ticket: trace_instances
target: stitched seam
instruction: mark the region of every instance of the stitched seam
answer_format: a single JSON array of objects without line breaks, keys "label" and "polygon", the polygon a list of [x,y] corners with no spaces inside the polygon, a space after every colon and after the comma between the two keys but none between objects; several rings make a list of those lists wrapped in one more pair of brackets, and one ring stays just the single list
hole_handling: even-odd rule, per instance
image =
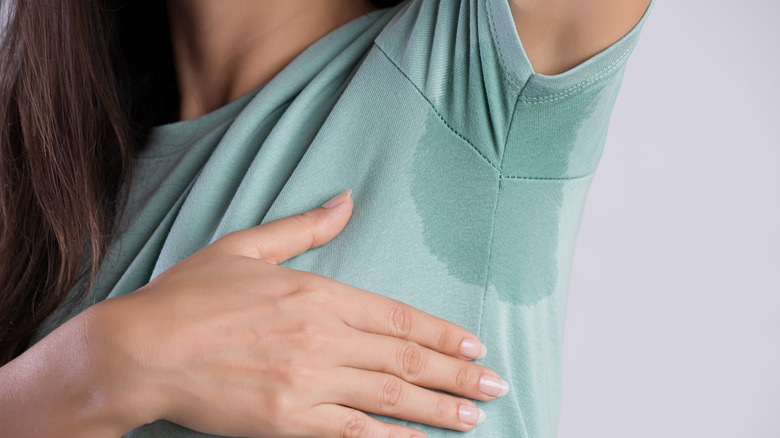
[{"label": "stitched seam", "polygon": [[512,126],[515,122],[515,116],[517,109],[519,105],[519,95],[518,95],[513,106],[512,113],[510,117],[510,122],[506,132],[504,141],[502,146],[501,157],[499,168],[499,177],[502,178],[504,177],[503,172],[503,168],[508,142],[509,134],[510,136]]},{"label": "stitched seam", "polygon": [[489,18],[488,23],[488,28],[491,34],[493,41],[495,42],[501,65],[501,68],[504,79],[504,81],[517,96],[522,92],[523,87],[518,85],[511,77],[508,72],[502,49],[501,50],[500,40],[494,29],[494,20],[492,11],[491,2],[487,1],[485,3]]},{"label": "stitched seam", "polygon": [[458,137],[469,145],[471,149],[475,152],[489,165],[500,173],[500,169],[493,163],[469,140],[449,124],[440,112],[436,108],[433,104],[417,86],[381,47],[377,43],[375,46],[388,60],[407,80],[427,103],[433,111],[447,128]]},{"label": "stitched seam", "polygon": [[511,127],[515,120],[514,115],[518,106],[519,94],[513,108],[512,114],[510,118],[510,125],[508,126],[504,141],[501,155],[494,207],[491,219],[491,228],[489,241],[487,250],[488,254],[485,267],[485,276],[481,302],[480,314],[478,322],[477,335],[481,339],[481,330],[483,318],[485,310],[487,296],[487,292],[490,282],[490,277],[492,257],[492,249],[495,239],[496,220],[498,204],[499,204],[502,181],[504,179],[503,170],[504,159],[506,154],[506,148],[508,141],[509,134],[511,133]]},{"label": "stitched seam", "polygon": [[636,41],[626,49],[622,55],[598,74],[587,81],[556,93],[549,95],[532,97],[524,96],[520,96],[520,99],[524,102],[531,104],[547,103],[563,99],[579,92],[611,73],[630,55],[632,50],[636,45]]},{"label": "stitched seam", "polygon": [[569,181],[582,179],[587,178],[594,175],[595,171],[588,173],[584,175],[573,177],[539,177],[517,176],[510,176],[502,174],[501,178],[504,179],[529,180],[552,181]]},{"label": "stitched seam", "polygon": [[487,292],[490,282],[490,268],[493,254],[492,249],[495,238],[496,216],[500,195],[501,186],[502,182],[500,174],[497,182],[497,186],[493,212],[491,218],[491,228],[488,247],[488,255],[485,267],[485,276],[479,317],[476,336],[481,340],[481,333],[482,323],[485,311],[485,305],[487,296]]}]

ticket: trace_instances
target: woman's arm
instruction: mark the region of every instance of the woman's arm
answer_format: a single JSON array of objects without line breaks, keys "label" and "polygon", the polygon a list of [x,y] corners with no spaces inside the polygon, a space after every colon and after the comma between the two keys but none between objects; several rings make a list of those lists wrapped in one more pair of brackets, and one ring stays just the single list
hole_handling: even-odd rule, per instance
[{"label": "woman's arm", "polygon": [[562,73],[580,64],[605,49],[628,33],[640,19],[650,4],[650,0],[508,0],[520,39],[527,55],[536,73],[551,75]]},{"label": "woman's arm", "polygon": [[109,352],[104,351],[100,338],[106,334],[103,328],[96,326],[94,317],[97,309],[91,308],[64,324],[26,352],[0,369],[0,436],[9,437],[55,436],[71,436],[118,437],[135,426],[153,420],[154,407],[148,403],[155,400],[143,396],[143,386],[127,385],[124,377],[112,374],[113,370],[102,367]]},{"label": "woman's arm", "polygon": [[[177,264],[134,293],[101,302],[70,321],[0,370],[0,436],[117,436],[143,424],[162,418],[205,433],[245,436],[389,437],[423,436],[411,428],[381,422],[364,414],[361,410],[462,431],[472,429],[484,416],[470,399],[493,400],[509,388],[492,370],[470,362],[485,352],[476,337],[464,329],[396,301],[313,274],[280,267],[276,264],[330,240],[345,226],[352,209],[351,199],[342,193],[334,205],[229,234]],[[438,393],[424,388],[441,390],[461,397]]]}]

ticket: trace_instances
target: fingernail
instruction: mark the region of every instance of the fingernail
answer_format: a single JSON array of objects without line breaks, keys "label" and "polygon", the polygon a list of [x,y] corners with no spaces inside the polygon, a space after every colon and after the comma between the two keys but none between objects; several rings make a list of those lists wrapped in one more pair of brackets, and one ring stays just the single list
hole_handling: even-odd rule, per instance
[{"label": "fingernail", "polygon": [[484,375],[480,378],[479,387],[481,392],[486,395],[492,397],[500,397],[505,395],[509,392],[509,387],[508,383],[499,377],[488,375]]},{"label": "fingernail", "polygon": [[323,205],[324,208],[333,208],[341,204],[348,199],[353,189],[348,189],[348,190],[336,196],[324,204]]},{"label": "fingernail", "polygon": [[461,405],[459,409],[459,418],[465,423],[473,425],[479,424],[483,422],[486,417],[486,413],[480,408],[467,405]]},{"label": "fingernail", "polygon": [[477,359],[481,359],[486,356],[487,350],[485,346],[478,341],[467,339],[462,342],[460,348],[460,354],[466,357]]}]

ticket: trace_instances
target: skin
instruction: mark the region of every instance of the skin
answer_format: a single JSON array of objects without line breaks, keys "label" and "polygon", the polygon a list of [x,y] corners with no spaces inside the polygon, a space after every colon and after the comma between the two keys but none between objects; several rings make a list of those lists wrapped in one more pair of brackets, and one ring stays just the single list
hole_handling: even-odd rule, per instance
[{"label": "skin", "polygon": [[377,9],[367,0],[231,0],[229,9],[223,3],[210,0],[168,0],[168,5],[174,61],[180,92],[180,120],[188,120],[210,112],[246,94],[267,82],[310,45],[334,29],[358,17]]},{"label": "skin", "polygon": [[639,20],[649,5],[650,0],[508,0],[522,45],[536,73],[546,75],[560,74],[580,64],[608,47],[629,32]]},{"label": "skin", "polygon": [[[138,291],[97,304],[69,321],[0,370],[0,436],[119,436],[143,424],[163,418],[206,433],[243,436],[326,437],[423,437],[417,430],[373,420],[365,411],[461,431],[473,429],[480,415],[471,399],[489,401],[506,393],[507,386],[494,371],[471,362],[483,353],[480,341],[467,330],[396,301],[310,273],[279,267],[280,262],[333,239],[348,222],[353,205],[347,192],[324,207],[227,235],[171,268]],[[181,98],[179,119],[186,120],[208,113],[266,83],[306,47],[333,29],[374,9],[366,0],[232,0],[230,9],[210,0],[169,0],[172,42]],[[626,34],[640,18],[650,0],[509,0],[522,43],[537,74],[558,74],[584,61]]]}]

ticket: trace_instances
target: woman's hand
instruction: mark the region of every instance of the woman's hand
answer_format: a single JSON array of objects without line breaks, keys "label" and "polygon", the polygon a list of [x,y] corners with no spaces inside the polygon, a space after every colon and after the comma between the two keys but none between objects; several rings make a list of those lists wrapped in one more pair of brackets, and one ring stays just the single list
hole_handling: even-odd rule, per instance
[{"label": "woman's hand", "polygon": [[91,357],[95,365],[107,372],[108,394],[118,394],[117,402],[133,406],[137,425],[163,418],[201,432],[236,436],[335,437],[404,437],[425,436],[416,430],[375,420],[362,411],[463,431],[471,430],[485,415],[468,399],[431,391],[437,389],[463,397],[487,401],[505,393],[508,387],[493,371],[468,361],[484,355],[484,349],[475,336],[463,328],[393,300],[311,273],[282,268],[276,264],[331,240],[345,227],[352,210],[352,200],[346,192],[318,209],[227,235],[159,275],[145,287],[129,295],[108,300],[95,306],[94,327],[98,327],[100,351]]}]

